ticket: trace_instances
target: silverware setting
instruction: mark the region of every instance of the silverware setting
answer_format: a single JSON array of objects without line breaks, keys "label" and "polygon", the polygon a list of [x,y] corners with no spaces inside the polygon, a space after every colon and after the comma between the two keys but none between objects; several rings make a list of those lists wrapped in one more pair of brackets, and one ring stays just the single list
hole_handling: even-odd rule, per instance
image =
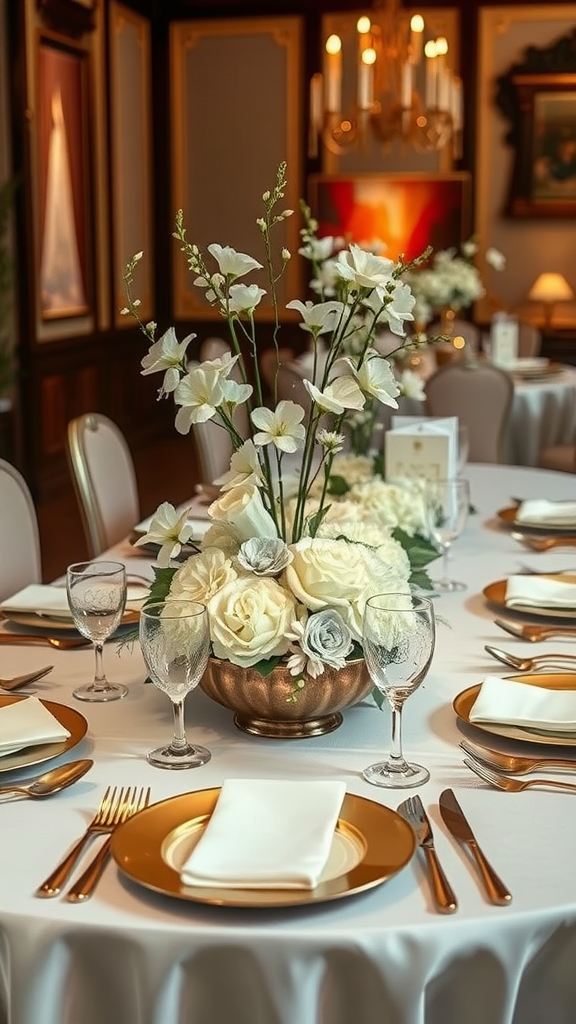
[{"label": "silverware setting", "polygon": [[569,639],[576,639],[576,626],[560,626],[520,625],[500,619],[495,619],[493,623],[514,637],[532,642],[541,642],[553,637],[563,637]]},{"label": "silverware setting", "polygon": [[439,799],[440,813],[445,824],[452,836],[467,847],[476,862],[488,900],[495,905],[504,906],[508,905],[512,899],[512,895],[494,870],[481,849],[469,824],[452,790],[448,789],[442,792]]},{"label": "silverware setting", "polygon": [[44,898],[51,898],[59,894],[63,886],[67,881],[76,862],[81,852],[90,838],[94,835],[111,833],[117,825],[123,821],[134,797],[134,792],[129,788],[108,787],[104,794],[94,817],[79,840],[56,868],[38,888],[35,895]]},{"label": "silverware setting", "polygon": [[505,754],[491,749],[480,747],[467,740],[462,740],[459,745],[471,758],[499,772],[519,775],[531,773],[540,770],[557,770],[576,771],[576,760],[560,758],[543,758]]},{"label": "silverware setting", "polygon": [[457,900],[440,864],[435,850],[432,829],[420,797],[416,795],[407,799],[397,808],[397,812],[408,822],[415,832],[418,844],[424,851],[434,900],[437,910],[442,913],[452,913],[457,910],[458,906]]},{"label": "silverware setting", "polygon": [[[113,829],[112,829],[97,853],[86,869],[66,895],[66,901],[74,903],[83,902],[91,896],[102,873],[107,860],[109,856]],[[150,788],[139,790],[135,787],[130,797],[126,797],[121,806],[119,825],[135,814],[149,805],[150,797]]]},{"label": "silverware setting", "polygon": [[44,798],[59,792],[79,780],[93,765],[93,759],[83,759],[62,765],[39,776],[10,785],[0,786],[0,795],[7,795],[14,794],[34,798]]},{"label": "silverware setting", "polygon": [[511,533],[512,538],[531,550],[538,552],[544,552],[557,547],[572,547],[576,546],[576,536],[572,535],[536,536],[528,535],[514,529]]},{"label": "silverware setting", "polygon": [[486,644],[483,648],[493,657],[504,664],[522,672],[537,671],[555,667],[564,668],[572,666],[572,671],[576,672],[576,655],[556,653],[549,653],[532,657],[526,657],[522,658]]},{"label": "silverware setting", "polygon": [[28,684],[39,680],[43,678],[53,670],[53,666],[50,665],[38,670],[18,676],[7,678],[0,678],[0,689],[7,692],[12,691]]},{"label": "silverware setting", "polygon": [[80,648],[90,646],[90,641],[83,638],[64,638],[48,636],[36,634],[29,634],[11,633],[3,631],[0,634],[0,644],[17,645],[25,645],[46,644],[60,650],[64,650]]},{"label": "silverware setting", "polygon": [[576,792],[576,783],[570,783],[558,780],[551,780],[538,778],[522,779],[509,775],[502,775],[490,768],[484,763],[470,757],[464,759],[464,764],[479,777],[493,787],[506,792],[519,792],[529,788],[539,787],[561,789]]}]

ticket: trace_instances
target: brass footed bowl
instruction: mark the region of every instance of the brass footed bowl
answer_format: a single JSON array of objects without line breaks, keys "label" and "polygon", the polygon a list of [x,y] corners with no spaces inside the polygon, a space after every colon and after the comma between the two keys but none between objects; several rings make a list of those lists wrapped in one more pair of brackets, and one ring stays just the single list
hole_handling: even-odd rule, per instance
[{"label": "brass footed bowl", "polygon": [[294,680],[285,664],[279,665],[265,678],[256,669],[237,666],[228,661],[211,658],[200,685],[206,694],[215,701],[234,712],[234,722],[238,728],[251,734],[271,738],[305,738],[324,734],[336,730],[342,723],[341,711],[359,702],[371,692],[372,685],[364,660],[349,662],[343,669],[337,670],[326,667],[323,674],[316,679],[308,678],[303,688],[298,690],[295,701],[289,700],[294,691]]}]

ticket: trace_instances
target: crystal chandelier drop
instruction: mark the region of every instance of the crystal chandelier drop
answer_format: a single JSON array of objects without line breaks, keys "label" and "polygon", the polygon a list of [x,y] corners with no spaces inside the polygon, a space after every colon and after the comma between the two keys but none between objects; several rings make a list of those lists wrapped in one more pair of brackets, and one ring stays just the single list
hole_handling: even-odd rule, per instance
[{"label": "crystal chandelier drop", "polygon": [[422,15],[407,13],[399,0],[376,0],[372,12],[357,19],[355,36],[355,96],[350,104],[343,103],[344,82],[344,59],[342,38],[336,34],[330,35],[325,43],[323,72],[313,75],[310,87],[310,123],[309,156],[318,156],[320,141],[331,152],[339,155],[356,146],[362,146],[371,134],[387,149],[395,138],[421,152],[440,150],[450,143],[454,159],[460,158],[463,121],[462,81],[451,68],[448,42],[444,36],[431,38]]}]

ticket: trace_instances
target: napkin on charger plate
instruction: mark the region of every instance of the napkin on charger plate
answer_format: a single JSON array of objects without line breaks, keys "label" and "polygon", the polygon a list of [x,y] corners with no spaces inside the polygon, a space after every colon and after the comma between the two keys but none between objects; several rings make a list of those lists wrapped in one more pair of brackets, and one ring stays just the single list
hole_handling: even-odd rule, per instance
[{"label": "napkin on charger plate", "polygon": [[312,889],[317,885],[330,853],[332,840],[346,789],[342,781],[310,781],[231,779],[224,781],[216,806],[202,836],[181,869],[180,878],[185,885],[222,888],[279,889]]},{"label": "napkin on charger plate", "polygon": [[65,741],[70,736],[69,732],[36,697],[31,696],[0,708],[0,758],[26,747]]},{"label": "napkin on charger plate", "polygon": [[[15,613],[24,613],[73,618],[68,603],[66,587],[53,585],[31,584],[0,603],[0,609],[4,614]],[[127,589],[128,598],[126,606],[127,610],[139,610],[142,602],[147,597],[148,591],[146,587],[129,585]]]},{"label": "napkin on charger plate", "polygon": [[576,576],[570,574],[563,580],[559,578],[554,579],[543,576],[531,576],[527,574],[509,577],[506,584],[505,604],[509,607],[520,606],[532,606],[543,608],[576,609]]},{"label": "napkin on charger plate", "polygon": [[530,727],[551,732],[576,732],[576,690],[555,690],[535,685],[523,683],[496,676],[486,676],[482,684],[479,693],[469,714],[469,721],[474,724],[485,724],[496,723]]},{"label": "napkin on charger plate", "polygon": [[528,524],[533,523],[548,523],[552,526],[557,525],[576,525],[576,501],[552,501],[545,499],[531,499],[523,502],[519,505],[515,516],[516,522]]}]

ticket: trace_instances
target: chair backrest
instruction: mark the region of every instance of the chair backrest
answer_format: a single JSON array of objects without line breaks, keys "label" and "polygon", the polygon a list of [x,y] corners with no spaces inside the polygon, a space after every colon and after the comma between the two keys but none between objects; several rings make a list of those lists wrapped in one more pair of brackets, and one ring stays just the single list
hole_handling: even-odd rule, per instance
[{"label": "chair backrest", "polygon": [[295,357],[295,353],[292,348],[284,347],[280,347],[277,353],[275,348],[272,347],[259,353],[258,357],[260,372],[263,382],[266,386],[270,395],[274,392],[276,373],[278,365],[291,362]]},{"label": "chair backrest", "polygon": [[542,341],[542,337],[540,329],[534,325],[523,321],[519,321],[518,326],[518,356],[524,358],[537,357],[540,352]]},{"label": "chair backrest", "polygon": [[140,518],[140,509],[136,477],[131,453],[124,436],[116,424],[104,415],[97,413],[87,413],[73,420],[68,424],[67,445],[67,456],[77,497],[90,558],[96,557],[127,535]]},{"label": "chair backrest", "polygon": [[471,462],[498,463],[505,461],[506,432],[513,398],[513,385],[510,376],[503,371],[489,364],[463,362],[445,365],[429,378],[426,384],[426,413],[431,416],[457,416],[462,424],[468,426],[469,444],[469,458]]},{"label": "chair backrest", "polygon": [[297,362],[283,363],[279,366],[277,380],[277,393],[278,401],[285,400],[291,401],[301,405],[308,415],[311,405],[311,399],[304,385],[303,381],[305,374],[304,368],[299,366]]},{"label": "chair backrest", "polygon": [[0,459],[0,535],[2,539],[0,546],[0,600],[7,598],[29,584],[41,582],[41,563],[40,544],[37,517],[33,501],[27,484],[18,470],[5,460]]}]

